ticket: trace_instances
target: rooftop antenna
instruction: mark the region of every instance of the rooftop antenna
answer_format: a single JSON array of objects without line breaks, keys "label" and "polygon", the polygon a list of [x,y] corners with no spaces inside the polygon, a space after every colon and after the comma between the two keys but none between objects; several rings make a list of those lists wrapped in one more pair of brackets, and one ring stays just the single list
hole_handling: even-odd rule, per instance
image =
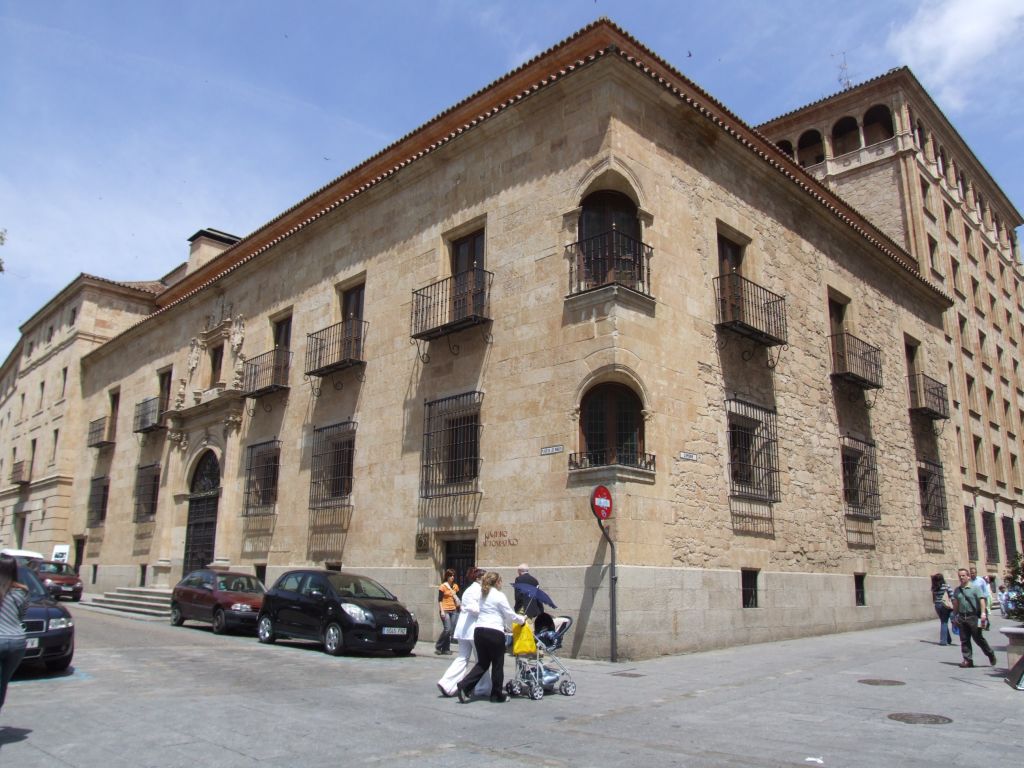
[{"label": "rooftop antenna", "polygon": [[853,85],[849,77],[847,60],[846,59],[846,51],[841,51],[843,52],[830,54],[833,59],[841,56],[841,61],[838,65],[839,72],[838,77],[838,81],[843,90],[848,89]]}]

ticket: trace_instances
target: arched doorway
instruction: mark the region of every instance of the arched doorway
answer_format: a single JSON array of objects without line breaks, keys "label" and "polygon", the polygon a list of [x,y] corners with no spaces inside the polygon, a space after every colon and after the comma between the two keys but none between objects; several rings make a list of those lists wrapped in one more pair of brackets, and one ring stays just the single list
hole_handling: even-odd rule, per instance
[{"label": "arched doorway", "polygon": [[183,574],[205,567],[214,559],[214,552],[218,505],[220,492],[220,471],[219,462],[213,450],[207,450],[198,462],[191,482],[183,564]]}]

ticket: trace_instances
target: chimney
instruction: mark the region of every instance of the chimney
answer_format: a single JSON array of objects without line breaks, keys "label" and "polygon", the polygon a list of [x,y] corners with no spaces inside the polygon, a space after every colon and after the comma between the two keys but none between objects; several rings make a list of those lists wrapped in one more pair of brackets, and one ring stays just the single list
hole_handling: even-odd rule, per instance
[{"label": "chimney", "polygon": [[238,242],[241,238],[215,229],[205,228],[199,230],[189,238],[190,246],[190,252],[187,265],[186,275],[196,271]]}]

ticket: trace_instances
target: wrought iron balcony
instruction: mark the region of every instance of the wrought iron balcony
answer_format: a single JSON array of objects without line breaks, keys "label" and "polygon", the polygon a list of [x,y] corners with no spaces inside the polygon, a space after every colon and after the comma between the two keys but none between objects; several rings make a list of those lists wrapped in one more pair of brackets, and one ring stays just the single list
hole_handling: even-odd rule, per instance
[{"label": "wrought iron balcony", "polygon": [[918,471],[918,482],[921,502],[922,524],[925,529],[948,530],[949,526],[943,472],[941,464],[923,459],[918,459],[917,463]]},{"label": "wrought iron balcony", "polygon": [[136,404],[133,422],[133,432],[144,433],[164,428],[163,417],[168,408],[169,396],[163,395],[141,401]]},{"label": "wrought iron balcony", "polygon": [[743,277],[737,272],[721,275],[714,279],[718,317],[716,325],[727,328],[758,343],[769,347],[787,344],[786,302],[784,298]]},{"label": "wrought iron balcony", "polygon": [[305,374],[313,376],[324,376],[332,372],[364,364],[363,345],[368,322],[356,319],[349,319],[308,335],[305,359]]},{"label": "wrought iron balcony", "polygon": [[292,354],[289,349],[282,347],[276,347],[272,350],[254,357],[244,363],[242,393],[244,398],[258,398],[289,387],[288,382]]},{"label": "wrought iron balcony", "polygon": [[412,292],[411,338],[427,340],[435,339],[469,327],[487,322],[491,319],[489,303],[493,274],[483,269],[473,268],[452,277],[443,279]]},{"label": "wrought iron balcony", "polygon": [[566,246],[570,265],[570,294],[576,294],[613,284],[620,285],[645,295],[650,295],[650,260],[653,253],[651,246],[613,229],[607,232]]},{"label": "wrought iron balcony", "polygon": [[882,388],[881,350],[848,333],[843,332],[830,336],[833,363],[832,376],[845,380],[865,390]]},{"label": "wrought iron balcony", "polygon": [[108,429],[107,424],[107,417],[103,417],[89,422],[89,427],[87,441],[87,447],[103,447],[114,444],[113,436]]},{"label": "wrought iron balcony", "polygon": [[946,385],[924,374],[913,374],[908,377],[910,403],[909,410],[931,420],[949,419],[949,407]]},{"label": "wrought iron balcony", "polygon": [[28,484],[30,480],[29,466],[27,461],[17,461],[12,464],[10,479],[11,484],[18,485]]},{"label": "wrought iron balcony", "polygon": [[656,467],[656,458],[654,454],[631,451],[613,450],[596,450],[569,454],[569,470],[579,470],[605,466],[621,466],[654,472]]}]

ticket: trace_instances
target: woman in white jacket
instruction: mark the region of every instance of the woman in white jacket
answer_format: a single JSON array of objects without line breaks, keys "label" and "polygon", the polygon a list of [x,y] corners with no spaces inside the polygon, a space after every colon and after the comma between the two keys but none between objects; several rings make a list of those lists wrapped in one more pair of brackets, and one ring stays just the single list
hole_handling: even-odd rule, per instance
[{"label": "woman in white jacket", "polygon": [[498,703],[506,701],[508,697],[502,689],[504,681],[505,629],[510,624],[525,622],[525,617],[515,613],[512,609],[507,598],[501,591],[502,580],[497,572],[486,572],[481,581],[481,594],[478,604],[477,619],[474,628],[474,644],[478,660],[475,666],[458,685],[457,692],[461,703],[469,701],[470,695],[487,670],[491,672],[491,686],[490,701]]},{"label": "woman in white jacket", "polygon": [[[471,567],[467,574],[472,583],[464,591],[462,597],[462,608],[452,636],[458,642],[458,653],[449,666],[437,685],[443,696],[449,697],[456,695],[458,683],[475,662],[475,652],[473,638],[474,629],[479,611],[479,602],[481,595],[481,579],[485,572],[481,569]],[[474,691],[478,695],[485,695],[490,691],[491,683],[489,671],[481,678]]]}]

